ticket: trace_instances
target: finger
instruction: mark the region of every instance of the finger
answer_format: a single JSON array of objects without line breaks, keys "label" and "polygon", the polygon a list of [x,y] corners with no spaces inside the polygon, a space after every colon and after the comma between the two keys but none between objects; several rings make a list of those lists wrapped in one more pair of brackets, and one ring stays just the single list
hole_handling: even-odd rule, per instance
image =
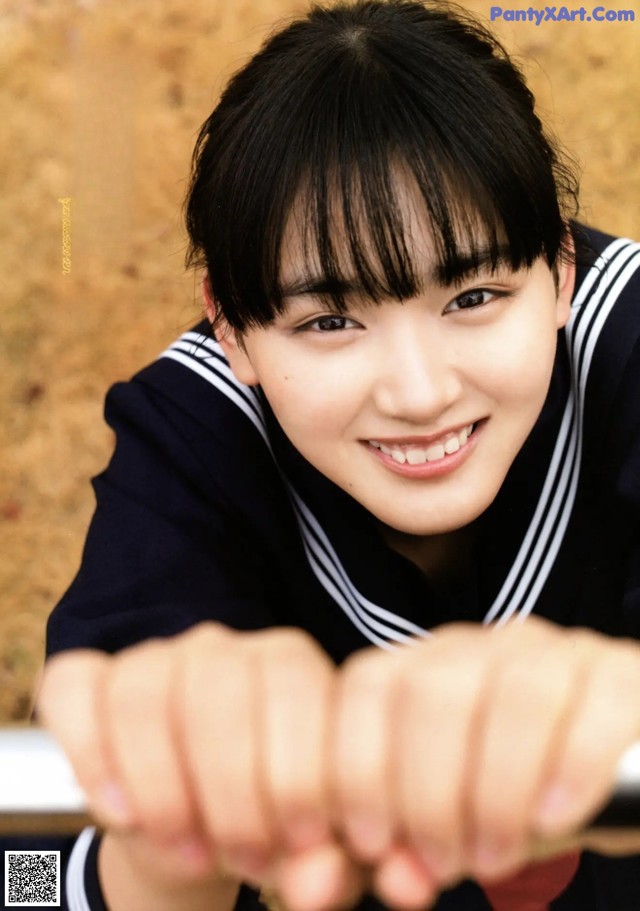
[{"label": "finger", "polygon": [[533,815],[533,826],[535,833],[549,838],[562,835],[584,825],[604,803],[613,789],[618,763],[623,752],[640,735],[640,724],[637,713],[637,695],[640,690],[640,653],[636,644],[622,641],[602,643],[601,637],[583,630],[580,635],[593,641],[592,656],[571,726],[545,781]]},{"label": "finger", "polygon": [[134,808],[137,821],[149,838],[165,844],[175,844],[178,850],[188,853],[188,842],[197,838],[198,828],[193,797],[190,791],[175,722],[173,703],[175,698],[177,649],[174,644],[159,639],[122,651],[113,662],[102,693],[102,700],[110,749],[116,766],[118,779],[127,798]]},{"label": "finger", "polygon": [[105,738],[101,693],[113,659],[101,652],[92,650],[73,650],[48,659],[41,677],[35,715],[52,733],[69,758],[79,785],[84,792],[90,809],[102,824],[119,828],[130,826],[134,823],[133,809],[126,799],[117,778],[117,769]]},{"label": "finger", "polygon": [[374,889],[376,894],[384,904],[391,908],[407,909],[405,911],[413,911],[427,907],[436,899],[439,884],[411,850],[403,846],[392,849],[377,867],[374,876]]},{"label": "finger", "polygon": [[469,869],[478,877],[486,878],[504,877],[524,863],[528,856],[531,810],[539,789],[562,739],[567,720],[579,695],[590,652],[588,645],[577,635],[570,637],[548,625],[528,621],[496,632],[496,648],[490,680],[486,689],[482,724],[477,736],[474,767],[468,797],[473,843]]},{"label": "finger", "polygon": [[382,856],[391,844],[393,835],[390,754],[393,681],[397,665],[391,656],[369,648],[353,656],[343,665],[338,676],[331,742],[331,797],[334,807],[334,817],[355,856],[363,861],[372,861]]},{"label": "finger", "polygon": [[308,636],[297,631],[276,630],[263,634],[248,646],[252,653],[260,702],[259,716],[260,732],[260,780],[274,825],[288,849],[301,850],[326,842],[330,836],[330,812],[328,796],[328,746],[329,716],[334,684],[334,668],[326,654]]},{"label": "finger", "polygon": [[275,882],[277,892],[288,911],[330,911],[349,908],[356,904],[362,896],[365,887],[366,877],[364,871],[355,864],[336,843],[327,842],[300,853],[283,857],[278,866]]},{"label": "finger", "polygon": [[405,664],[396,695],[395,721],[397,734],[393,744],[396,817],[409,845],[414,848],[440,884],[451,882],[462,871],[466,838],[464,799],[469,758],[475,759],[472,743],[475,717],[485,685],[488,668],[487,631],[481,628],[470,629],[466,627],[437,635],[424,649],[416,650],[415,659]]},{"label": "finger", "polygon": [[636,829],[628,831],[599,829],[587,832],[580,836],[580,847],[597,853],[615,856],[621,856],[640,853],[640,830]]},{"label": "finger", "polygon": [[265,803],[258,776],[259,683],[255,667],[237,634],[215,625],[205,625],[186,643],[181,653],[180,673],[182,698],[178,713],[181,738],[203,827],[216,848],[224,869],[236,875],[258,877],[268,864],[272,839]]}]

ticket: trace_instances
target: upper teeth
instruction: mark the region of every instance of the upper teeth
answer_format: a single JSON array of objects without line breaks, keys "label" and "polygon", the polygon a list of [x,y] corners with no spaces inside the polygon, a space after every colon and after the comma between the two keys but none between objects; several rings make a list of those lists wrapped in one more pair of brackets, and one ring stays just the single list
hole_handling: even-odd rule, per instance
[{"label": "upper teeth", "polygon": [[421,464],[442,459],[447,454],[452,454],[466,444],[467,440],[473,429],[473,423],[458,432],[451,433],[426,448],[422,448],[412,444],[396,444],[389,446],[370,439],[369,443],[391,457],[400,464],[407,463],[412,465]]}]

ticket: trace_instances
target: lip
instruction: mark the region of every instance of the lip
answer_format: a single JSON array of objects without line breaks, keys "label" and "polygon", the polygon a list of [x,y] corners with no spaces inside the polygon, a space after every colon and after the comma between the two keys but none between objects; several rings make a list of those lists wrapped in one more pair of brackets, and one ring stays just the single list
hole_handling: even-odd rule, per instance
[{"label": "lip", "polygon": [[[488,420],[483,419],[477,422],[469,422],[475,424],[474,429],[466,444],[454,453],[445,456],[441,459],[416,465],[396,462],[391,456],[372,446],[366,441],[362,441],[365,448],[382,463],[384,467],[404,477],[415,479],[424,479],[438,477],[451,473],[464,464],[473,452]],[[444,433],[437,437],[417,437],[393,438],[389,443],[406,444],[416,443],[422,444],[441,439]],[[388,445],[387,441],[383,438],[375,437],[376,441]],[[460,429],[468,425],[461,425]]]},{"label": "lip", "polygon": [[434,442],[438,442],[449,435],[460,432],[465,428],[473,424],[477,424],[481,422],[468,421],[443,430],[437,433],[431,435],[396,437],[388,438],[376,436],[369,438],[388,446],[399,445],[413,445],[425,447]]}]

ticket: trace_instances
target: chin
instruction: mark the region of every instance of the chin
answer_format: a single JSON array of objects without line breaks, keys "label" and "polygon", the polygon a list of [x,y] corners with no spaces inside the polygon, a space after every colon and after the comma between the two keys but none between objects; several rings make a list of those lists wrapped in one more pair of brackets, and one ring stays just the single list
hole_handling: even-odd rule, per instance
[{"label": "chin", "polygon": [[459,530],[472,523],[484,510],[459,518],[452,517],[448,520],[425,520],[415,516],[406,519],[402,519],[396,516],[376,516],[380,521],[391,529],[403,534],[419,537],[427,537],[445,534]]},{"label": "chin", "polygon": [[461,504],[460,508],[453,508],[449,510],[443,510],[440,515],[416,513],[415,508],[402,514],[397,510],[382,510],[378,513],[373,511],[376,518],[390,528],[402,534],[423,537],[441,535],[460,530],[474,522],[491,504],[493,497],[482,499],[476,499],[474,503]]}]

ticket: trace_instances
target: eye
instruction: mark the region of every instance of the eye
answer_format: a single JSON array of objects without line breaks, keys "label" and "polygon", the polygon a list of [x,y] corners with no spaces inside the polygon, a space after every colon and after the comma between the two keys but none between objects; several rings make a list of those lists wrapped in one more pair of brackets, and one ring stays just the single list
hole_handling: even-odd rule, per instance
[{"label": "eye", "polygon": [[335,314],[328,315],[319,317],[299,327],[298,331],[309,331],[323,334],[342,331],[348,328],[357,328],[357,323],[347,317]]},{"label": "eye", "polygon": [[497,297],[501,296],[499,292],[486,289],[474,289],[461,294],[448,304],[444,312],[453,312],[478,308],[489,303]]}]

